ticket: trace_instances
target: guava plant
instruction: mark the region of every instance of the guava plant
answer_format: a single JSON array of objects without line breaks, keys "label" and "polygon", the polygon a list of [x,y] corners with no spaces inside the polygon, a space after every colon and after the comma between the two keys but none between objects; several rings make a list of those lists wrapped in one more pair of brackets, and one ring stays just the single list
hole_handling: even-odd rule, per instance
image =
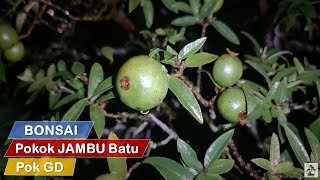
[{"label": "guava plant", "polygon": [[[108,167],[103,167],[104,171],[91,176],[97,179],[134,179],[135,172],[141,170],[144,178],[151,179],[144,174],[153,170],[154,174],[169,180],[186,179],[277,179],[302,178],[304,163],[320,163],[320,121],[318,108],[320,96],[320,71],[315,63],[290,51],[264,47],[251,34],[244,31],[239,32],[219,14],[224,8],[224,0],[192,0],[186,1],[168,0],[154,1],[148,0],[104,1],[97,4],[91,0],[85,3],[71,2],[70,6],[60,2],[43,0],[14,2],[6,0],[4,8],[12,9],[13,16],[3,15],[0,27],[0,74],[1,86],[14,89],[13,95],[23,94],[24,105],[29,108],[36,107],[38,111],[26,109],[19,120],[73,121],[94,120],[94,129],[89,138],[123,139],[128,138],[147,138],[151,140],[143,158],[130,160],[123,158],[106,158]],[[80,58],[75,60],[62,53],[52,60],[47,60],[44,54],[48,52],[50,56],[67,49],[67,43],[77,24],[81,22],[94,22],[111,20],[121,25],[130,35],[129,42],[121,42],[123,46],[134,46],[135,53],[131,54],[111,44],[99,44],[97,55],[87,59],[86,51],[80,52],[71,47],[69,55]],[[43,51],[37,56],[39,48],[32,49],[32,43],[27,40],[36,35],[31,33],[43,26],[56,31],[62,44],[57,42],[51,44],[51,51]],[[287,1],[279,4],[276,21],[293,12],[305,15],[309,25],[314,13],[308,15],[307,10],[312,8],[312,4],[305,1],[293,2]],[[136,13],[144,18],[138,33],[134,22],[128,16]],[[293,115],[302,111],[312,117],[297,122]],[[80,4],[89,12],[82,16],[76,16],[79,12],[75,6]],[[243,51],[240,46],[245,42],[250,43],[251,52]],[[157,23],[163,20],[158,17],[163,14],[169,14],[167,24]],[[194,138],[199,142],[200,146],[196,146],[187,140]],[[6,159],[2,158],[0,168],[5,167]],[[214,48],[226,44],[220,52]],[[291,3],[287,12],[284,7],[285,3]],[[291,26],[292,17],[284,20]],[[224,38],[222,43],[215,42],[216,38]],[[204,138],[198,134],[199,129],[205,133]],[[253,145],[245,138],[253,138]],[[209,144],[201,143],[208,138]],[[127,54],[123,58],[116,54]],[[157,6],[161,7],[159,11],[154,11]],[[168,155],[159,149],[170,152]],[[8,139],[4,145],[10,144]],[[11,121],[6,126],[13,125]]]}]

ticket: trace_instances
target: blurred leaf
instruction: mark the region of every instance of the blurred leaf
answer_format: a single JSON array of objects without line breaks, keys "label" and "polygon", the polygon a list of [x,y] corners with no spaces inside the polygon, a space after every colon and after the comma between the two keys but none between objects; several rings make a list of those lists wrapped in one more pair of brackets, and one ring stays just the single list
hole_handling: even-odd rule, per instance
[{"label": "blurred leaf", "polygon": [[52,109],[53,109],[53,107],[57,104],[60,99],[62,95],[61,93],[57,93],[50,91],[49,98],[49,108]]},{"label": "blurred leaf", "polygon": [[166,47],[166,51],[173,55],[178,55],[178,54],[174,49],[173,50],[171,46],[167,45]]},{"label": "blurred leaf", "polygon": [[313,154],[316,160],[320,160],[320,143],[318,138],[317,140],[317,137],[309,130],[310,129],[304,128],[305,132],[306,135],[311,148]]},{"label": "blurred leaf", "polygon": [[172,25],[179,26],[192,26],[196,24],[197,22],[196,18],[195,17],[190,15],[186,15],[186,16],[179,17],[175,19],[171,22]]},{"label": "blurred leaf", "polygon": [[280,160],[280,146],[278,138],[276,134],[274,132],[272,135],[270,147],[270,161],[272,169],[273,169],[279,164]]},{"label": "blurred leaf", "polygon": [[17,12],[16,21],[16,29],[18,33],[21,32],[22,29],[25,22],[27,18],[27,14],[24,12],[19,12],[18,14]]},{"label": "blurred leaf", "polygon": [[259,84],[256,83],[249,80],[247,80],[243,79],[242,81],[241,79],[241,87],[249,90],[260,92],[264,95],[267,95],[268,92],[266,88],[265,88]]},{"label": "blurred leaf", "polygon": [[47,76],[49,77],[53,77],[57,71],[56,68],[55,64],[51,64],[48,68],[47,72]]},{"label": "blurred leaf", "polygon": [[294,168],[293,170],[285,173],[284,174],[290,177],[300,178],[300,179],[304,177],[303,174],[303,170],[298,168]]},{"label": "blurred leaf", "polygon": [[218,20],[214,20],[214,22],[212,24],[215,29],[226,39],[230,42],[237,45],[240,45],[240,42],[237,36],[229,26],[223,22]]},{"label": "blurred leaf", "polygon": [[39,89],[34,90],[26,101],[25,104],[27,105],[32,103],[39,95],[42,91],[44,89],[41,88]]},{"label": "blurred leaf", "polygon": [[275,173],[280,173],[278,174],[283,173],[289,172],[293,170],[294,170],[293,162],[289,161],[284,161],[286,162],[282,162],[275,167],[274,172]]},{"label": "blurred leaf", "polygon": [[298,79],[303,80],[310,81],[314,80],[320,76],[320,70],[307,70],[309,71],[305,71],[298,76]]},{"label": "blurred leaf", "polygon": [[272,121],[272,115],[270,109],[264,109],[262,115],[263,120],[268,123],[271,123]]},{"label": "blurred leaf", "polygon": [[280,178],[275,175],[269,174],[268,175],[268,179],[271,180],[282,180]]},{"label": "blurred leaf", "polygon": [[299,74],[303,73],[305,70],[302,64],[299,60],[298,58],[294,57],[293,61],[295,65],[296,70],[297,68],[298,74]]},{"label": "blurred leaf", "polygon": [[0,160],[0,171],[3,171],[3,173],[5,169],[7,164],[8,158],[1,157]]},{"label": "blurred leaf", "polygon": [[286,161],[292,161],[291,155],[290,154],[288,150],[286,148],[281,154],[281,162]]},{"label": "blurred leaf", "polygon": [[313,132],[316,137],[320,140],[320,117],[318,117],[314,122],[310,124],[309,129],[312,133]]},{"label": "blurred leaf", "polygon": [[45,70],[44,69],[40,69],[36,74],[35,76],[36,80],[38,80],[45,77]]},{"label": "blurred leaf", "polygon": [[247,32],[243,31],[240,32],[244,35],[253,43],[256,54],[258,57],[261,53],[260,52],[261,47],[259,43],[257,41],[252,35]]},{"label": "blurred leaf", "polygon": [[165,179],[188,180],[192,180],[194,176],[193,174],[186,169],[181,165],[175,161],[164,157],[158,157],[154,156],[156,157],[149,157],[144,160],[143,163],[153,165],[160,173]]},{"label": "blurred leaf", "polygon": [[205,52],[199,52],[201,53],[197,53],[190,56],[185,60],[184,65],[187,67],[198,67],[203,65],[208,64],[212,62],[218,58],[218,56],[217,55]]},{"label": "blurred leaf", "polygon": [[207,174],[223,174],[228,172],[233,168],[234,164],[234,160],[228,159],[218,159],[215,161],[208,167]]},{"label": "blurred leaf", "polygon": [[71,102],[72,101],[78,98],[78,94],[77,93],[73,93],[73,94],[66,95],[65,97],[61,99],[58,103],[54,105],[53,109],[56,109]]},{"label": "blurred leaf", "polygon": [[[110,172],[112,173],[116,173],[121,179],[126,179],[127,171],[127,165],[126,158],[107,158],[107,160]],[[110,132],[108,139],[111,140],[118,140],[118,138],[114,132]]]},{"label": "blurred leaf", "polygon": [[72,106],[65,114],[61,120],[62,121],[76,121],[80,116],[86,106],[88,101],[87,98],[85,98],[80,100]]},{"label": "blurred leaf", "polygon": [[[215,0],[217,1],[214,7],[213,8],[212,12],[210,13],[213,14],[219,11],[222,7],[224,3],[224,0]],[[209,2],[212,0],[204,0]]]},{"label": "blurred leaf", "polygon": [[288,54],[293,54],[289,51],[280,51],[275,53],[274,53],[270,55],[270,56],[265,59],[265,63],[267,63],[276,58],[278,58],[283,55]]},{"label": "blurred leaf", "polygon": [[201,163],[198,160],[197,155],[193,149],[185,142],[181,139],[178,139],[177,142],[177,147],[178,151],[180,154],[185,164],[189,167],[193,168],[197,170],[202,171],[203,167]]},{"label": "blurred leaf", "polygon": [[111,89],[112,88],[113,88],[112,80],[112,76],[111,76],[107,78],[100,83],[94,91],[92,96],[94,97],[99,95]]},{"label": "blurred leaf", "polygon": [[61,60],[59,60],[57,64],[57,68],[59,72],[67,70],[66,69],[66,65],[65,61]]},{"label": "blurred leaf", "polygon": [[47,80],[47,78],[43,77],[45,78],[38,79],[38,80],[33,82],[29,87],[27,91],[29,93],[39,90],[43,89],[44,86]]},{"label": "blurred leaf", "polygon": [[213,11],[218,2],[219,1],[215,0],[213,1],[205,1],[205,3],[201,6],[199,14],[201,19],[203,19],[209,16]]},{"label": "blurred leaf", "polygon": [[284,127],[286,135],[293,150],[296,156],[302,167],[304,166],[304,163],[310,162],[310,159],[307,152],[306,151],[303,144],[295,134],[286,126]]},{"label": "blurred leaf", "polygon": [[192,11],[193,14],[196,15],[199,13],[200,5],[201,7],[200,0],[189,0],[190,7]]},{"label": "blurred leaf", "polygon": [[286,87],[288,86],[287,79],[285,76],[280,83],[279,87],[274,96],[275,103],[279,104],[281,103],[285,103],[286,101],[289,97],[289,89]]},{"label": "blurred leaf", "polygon": [[209,174],[201,173],[198,175],[197,176],[195,180],[224,180],[220,175],[216,174]]},{"label": "blurred leaf", "polygon": [[262,104],[256,104],[256,106],[254,106],[254,108],[250,114],[248,114],[247,118],[247,122],[253,122],[261,117],[264,111],[263,106]]},{"label": "blurred leaf", "polygon": [[270,103],[272,103],[272,100],[276,99],[275,98],[275,96],[279,88],[280,84],[280,83],[281,82],[277,81],[273,83],[266,97],[266,101]]},{"label": "blurred leaf", "polygon": [[103,81],[104,77],[104,72],[102,66],[98,63],[94,63],[92,66],[90,73],[89,79],[88,90],[88,98],[90,98],[92,97],[94,92],[97,88],[99,84]]},{"label": "blurred leaf", "polygon": [[176,13],[178,13],[178,10],[171,7],[171,5],[175,3],[175,0],[161,0],[162,2],[166,7],[167,8],[172,11]]},{"label": "blurred leaf", "polygon": [[234,131],[234,129],[233,129],[224,133],[217,138],[210,146],[207,150],[204,159],[204,167],[207,168],[214,162],[218,159],[230,141],[233,135]]},{"label": "blurred leaf", "polygon": [[[109,61],[110,59],[110,63],[113,63],[114,62],[113,55],[113,51],[112,47],[106,46],[104,47],[102,47],[101,51],[104,57],[108,59]],[[132,0],[130,0],[131,3]],[[135,1],[137,0],[135,0],[133,0]],[[141,0],[138,0],[139,1]]]},{"label": "blurred leaf", "polygon": [[129,0],[129,13],[130,13],[135,9],[137,8],[140,3],[140,0]]},{"label": "blurred leaf", "polygon": [[75,74],[76,75],[81,75],[85,73],[85,68],[84,64],[81,63],[76,61],[76,62],[73,63],[71,67],[71,72]]},{"label": "blurred leaf", "polygon": [[276,116],[280,125],[282,126],[286,126],[287,124],[287,119],[285,113],[284,114],[283,110],[278,110],[277,108],[276,112]]},{"label": "blurred leaf", "polygon": [[270,169],[271,171],[271,164],[269,160],[261,158],[255,158],[251,160],[253,163],[262,168],[269,171]]},{"label": "blurred leaf", "polygon": [[[33,74],[30,68],[26,68],[22,74],[16,77],[22,81],[28,82],[32,82],[36,80],[33,78]],[[0,63],[0,72],[2,68],[4,68],[2,73],[5,73],[5,65],[1,62],[3,61],[0,61],[1,65]]]},{"label": "blurred leaf", "polygon": [[182,48],[178,55],[178,59],[181,60],[186,58],[192,55],[202,48],[202,47],[204,44],[206,40],[206,37],[201,37],[203,38],[200,38],[190,43],[189,43]]},{"label": "blurred leaf", "polygon": [[105,118],[104,113],[101,108],[94,106],[90,106],[90,117],[93,122],[94,120],[94,128],[96,133],[98,137],[98,138],[102,138],[101,137],[105,128]]},{"label": "blurred leaf", "polygon": [[187,85],[182,81],[178,78],[173,76],[170,76],[169,84],[169,88],[178,99],[181,104],[186,108],[197,121],[201,124],[203,123],[203,118],[202,114],[201,109],[196,99],[191,91]]},{"label": "blurred leaf", "polygon": [[152,26],[154,17],[154,10],[153,5],[151,1],[152,0],[144,0],[143,6],[143,10],[144,16],[146,20],[146,24],[147,28],[150,28]]},{"label": "blurred leaf", "polygon": [[96,103],[101,103],[110,99],[116,98],[115,97],[115,96],[113,92],[108,92],[108,93],[102,96],[98,99],[97,98]]},{"label": "blurred leaf", "polygon": [[263,100],[258,97],[254,94],[255,92],[256,91],[252,89],[254,88],[252,88],[247,84],[242,86],[242,91],[243,89],[246,98],[247,110],[247,114],[249,115],[258,104],[262,104],[263,102]]},{"label": "blurred leaf", "polygon": [[97,177],[95,180],[123,180],[123,179],[119,177],[117,173],[113,172],[109,174],[103,174]]},{"label": "blurred leaf", "polygon": [[271,86],[271,81],[267,74],[267,73],[258,63],[253,61],[247,60],[248,61],[244,61],[247,63],[262,75],[265,79],[268,84],[268,86]]},{"label": "blurred leaf", "polygon": [[272,81],[273,83],[277,81],[280,81],[282,78],[287,77],[291,75],[297,71],[295,67],[290,67],[283,69],[278,72],[277,73],[273,78]]},{"label": "blurred leaf", "polygon": [[187,3],[186,3],[182,1],[178,1],[180,2],[176,2],[170,6],[172,7],[170,8],[176,9],[176,10],[191,14],[192,12],[192,11]]},{"label": "blurred leaf", "polygon": [[77,90],[81,89],[82,87],[83,89],[84,84],[83,86],[83,82],[77,79],[73,79],[69,81],[67,81],[67,83],[68,85]]}]

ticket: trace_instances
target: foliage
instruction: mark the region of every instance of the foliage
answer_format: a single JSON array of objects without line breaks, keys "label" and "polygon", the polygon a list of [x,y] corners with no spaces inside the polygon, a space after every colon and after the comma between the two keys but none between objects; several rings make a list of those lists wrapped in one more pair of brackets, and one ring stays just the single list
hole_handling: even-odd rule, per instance
[{"label": "foliage", "polygon": [[[144,138],[150,138],[154,136],[143,136],[141,132],[147,129],[150,133],[156,125],[168,136],[163,140],[155,143],[153,138],[142,161],[134,160],[141,167],[153,166],[165,179],[221,179],[246,174],[245,177],[276,179],[285,178],[303,178],[303,163],[320,161],[320,118],[318,112],[320,93],[320,70],[311,61],[292,52],[263,46],[248,32],[243,31],[240,33],[252,43],[254,53],[239,54],[226,47],[226,52],[221,52],[205,47],[212,42],[208,35],[212,28],[225,39],[229,46],[236,47],[244,42],[227,22],[220,19],[219,12],[223,8],[224,0],[191,0],[187,1],[163,0],[158,2],[149,0],[128,0],[121,3],[127,7],[129,13],[142,13],[146,29],[141,29],[130,43],[150,57],[165,65],[169,72],[169,91],[165,100],[157,107],[147,112],[137,112],[121,103],[114,82],[116,74],[113,68],[122,63],[116,55],[116,48],[109,44],[97,48],[106,62],[91,59],[91,63],[63,58],[40,64],[31,61],[33,54],[29,52],[21,64],[12,64],[4,59],[3,50],[0,50],[0,85],[13,90],[15,95],[22,94],[27,95],[24,104],[27,108],[36,106],[40,99],[46,103],[47,112],[41,113],[41,117],[35,117],[41,120],[49,119],[53,121],[80,121],[89,117],[94,123],[94,137],[103,138],[107,135],[109,139],[119,139],[113,131],[123,125],[127,129],[134,124],[133,137],[138,137],[139,133]],[[40,20],[43,14],[39,8],[41,4],[62,12],[72,22],[98,20],[89,16],[77,17],[57,6],[39,1],[16,1],[6,0],[6,6],[15,16],[4,15],[3,18],[9,21],[15,20],[15,28],[19,33],[21,41],[26,42],[29,34],[22,34],[27,26],[30,13],[35,13]],[[306,0],[280,1],[273,23],[285,23],[288,30],[293,27],[299,16],[303,16],[310,28],[317,13],[312,3]],[[199,159],[201,155],[196,148],[192,148],[184,139],[183,131],[178,135],[172,122],[176,117],[185,124],[193,123],[194,128],[209,126],[215,136],[220,134],[206,150],[202,163]],[[213,78],[212,68],[217,59],[227,53],[239,59],[244,67],[241,79],[229,87],[221,87]],[[217,110],[226,108],[217,106],[216,99],[226,90],[235,87],[241,89],[245,95],[246,107],[244,112],[237,112],[239,121],[231,122],[226,121]],[[267,147],[268,157],[257,157],[250,160],[241,157],[236,147],[239,136],[237,131],[241,125],[253,134],[259,144],[263,144],[263,148]],[[127,179],[137,166],[129,166],[129,160],[122,158],[107,158],[109,172],[98,177],[98,179],[110,178]],[[180,164],[175,159],[150,153],[159,147],[168,145],[171,140],[175,140],[176,150],[180,156]],[[160,27],[157,23],[158,12],[155,7],[160,4],[172,13],[169,25]],[[298,110],[314,115],[314,119],[303,119],[303,128],[289,116]],[[268,137],[260,137],[258,124],[272,132],[266,132]],[[200,30],[201,34],[193,35],[191,39],[188,34],[193,28]],[[23,66],[23,72],[19,71],[12,73],[12,67]],[[190,133],[198,142],[206,138]],[[0,169],[4,168],[7,159],[1,158]],[[188,114],[185,116],[172,117],[176,112]],[[187,117],[195,121],[189,121],[180,117]],[[36,23],[28,25],[33,29]],[[109,14],[112,18],[116,10]],[[168,119],[162,122],[159,117]],[[28,43],[24,43],[28,52]],[[213,138],[208,134],[211,143]],[[51,15],[59,20],[59,16]],[[258,166],[252,168],[251,163]],[[135,123],[128,122],[131,118]],[[203,81],[206,77],[210,81]],[[298,97],[304,97],[301,101]],[[1,125],[2,128],[9,125]],[[18,7],[24,6],[23,10]]]}]

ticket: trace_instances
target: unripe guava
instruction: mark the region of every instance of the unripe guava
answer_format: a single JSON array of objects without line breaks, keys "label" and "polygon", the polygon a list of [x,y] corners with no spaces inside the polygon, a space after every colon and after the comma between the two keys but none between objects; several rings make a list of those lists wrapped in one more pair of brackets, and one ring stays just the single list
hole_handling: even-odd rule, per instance
[{"label": "unripe guava", "polygon": [[18,42],[19,38],[18,39],[18,35],[15,29],[9,25],[5,24],[0,24],[0,48],[5,49],[9,48],[14,45],[14,44]]},{"label": "unripe guava", "polygon": [[24,46],[22,42],[19,42],[17,43],[11,47],[7,49],[4,50],[4,55],[8,61],[13,63],[18,62],[23,58],[25,54],[25,50]]},{"label": "unripe guava", "polygon": [[124,63],[119,70],[116,79],[116,88],[120,97],[121,101],[129,107],[136,110],[143,111],[147,111],[159,105],[164,99],[166,95],[168,90],[169,76],[165,67],[160,63],[154,59],[144,55],[140,55],[131,58]]}]

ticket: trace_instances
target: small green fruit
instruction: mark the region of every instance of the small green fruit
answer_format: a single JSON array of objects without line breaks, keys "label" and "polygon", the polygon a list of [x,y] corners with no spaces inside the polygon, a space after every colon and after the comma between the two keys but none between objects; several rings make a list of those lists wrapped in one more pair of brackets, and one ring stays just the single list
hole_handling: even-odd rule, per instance
[{"label": "small green fruit", "polygon": [[237,88],[230,88],[223,91],[218,98],[217,105],[218,110],[222,117],[230,122],[239,122],[239,118],[240,114],[246,112],[246,101],[244,93],[241,89]]},{"label": "small green fruit", "polygon": [[8,61],[14,63],[19,62],[23,58],[25,54],[25,50],[24,46],[22,42],[18,42],[18,43],[9,48],[4,50],[4,55]]},{"label": "small green fruit", "polygon": [[118,92],[120,99],[129,107],[141,111],[147,111],[155,107],[161,103],[165,97],[167,93],[168,89],[169,77],[167,73],[167,69],[163,65],[157,61],[147,56],[142,55],[133,57],[123,64],[118,73],[116,79],[116,88]]},{"label": "small green fruit", "polygon": [[243,67],[241,61],[236,57],[230,54],[224,54],[218,58],[214,64],[212,72],[213,73],[213,77],[217,84],[221,86],[222,87],[230,87],[234,85],[241,77],[243,72]]},{"label": "small green fruit", "polygon": [[15,29],[9,25],[5,24],[0,24],[0,48],[5,49],[9,48],[18,42],[19,38],[18,39],[18,35]]}]

